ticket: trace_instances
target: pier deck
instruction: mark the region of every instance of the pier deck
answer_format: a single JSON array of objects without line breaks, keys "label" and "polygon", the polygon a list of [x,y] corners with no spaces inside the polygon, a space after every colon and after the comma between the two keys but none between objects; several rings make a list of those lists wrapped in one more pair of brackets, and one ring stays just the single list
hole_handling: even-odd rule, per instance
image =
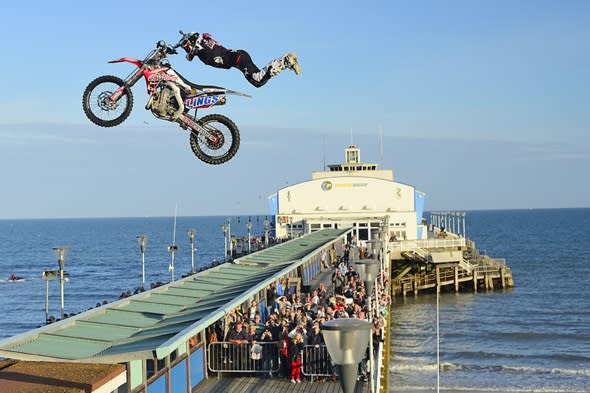
[{"label": "pier deck", "polygon": [[[278,378],[270,379],[266,379],[254,377],[225,377],[218,379],[213,377],[202,382],[192,393],[264,393],[287,392],[298,393],[296,392],[315,393],[339,393],[341,390],[339,381],[329,381],[321,382],[305,380],[299,384],[292,384],[289,379],[282,379]],[[355,393],[368,393],[368,383],[358,381]]]}]

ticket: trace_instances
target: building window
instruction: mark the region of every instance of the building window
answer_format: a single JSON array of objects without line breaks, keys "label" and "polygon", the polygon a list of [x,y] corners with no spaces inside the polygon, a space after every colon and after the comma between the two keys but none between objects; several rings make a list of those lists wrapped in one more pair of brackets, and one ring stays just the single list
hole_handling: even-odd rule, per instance
[{"label": "building window", "polygon": [[146,376],[148,380],[154,376],[157,370],[156,367],[155,361],[152,359],[147,359],[146,362]]},{"label": "building window", "polygon": [[359,229],[358,232],[358,240],[362,240],[366,241],[369,240],[368,237],[368,229],[364,228],[365,229]]}]

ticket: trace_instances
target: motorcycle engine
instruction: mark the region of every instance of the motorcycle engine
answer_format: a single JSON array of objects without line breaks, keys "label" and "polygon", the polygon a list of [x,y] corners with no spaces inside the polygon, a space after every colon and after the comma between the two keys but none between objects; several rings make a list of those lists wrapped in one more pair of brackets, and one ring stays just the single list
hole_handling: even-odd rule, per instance
[{"label": "motorcycle engine", "polygon": [[180,93],[180,88],[169,83],[162,83],[156,90],[150,98],[146,109],[150,109],[154,116],[167,120],[174,120],[178,115],[180,107],[177,99]]}]

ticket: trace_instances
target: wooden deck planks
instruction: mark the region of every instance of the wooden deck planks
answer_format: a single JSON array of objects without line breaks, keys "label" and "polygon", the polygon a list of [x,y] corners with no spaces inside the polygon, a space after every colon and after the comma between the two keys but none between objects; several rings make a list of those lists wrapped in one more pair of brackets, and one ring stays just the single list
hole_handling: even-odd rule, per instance
[{"label": "wooden deck planks", "polygon": [[[289,379],[279,378],[275,378],[271,379],[267,378],[245,377],[224,377],[220,379],[213,377],[204,381],[192,391],[195,393],[273,393],[281,391],[286,391],[294,393],[341,393],[340,385],[338,381],[334,382],[330,381],[322,382],[311,382],[305,379],[302,383],[296,384],[292,384]],[[368,392],[368,383],[358,382],[356,391],[359,393],[364,393]]]}]

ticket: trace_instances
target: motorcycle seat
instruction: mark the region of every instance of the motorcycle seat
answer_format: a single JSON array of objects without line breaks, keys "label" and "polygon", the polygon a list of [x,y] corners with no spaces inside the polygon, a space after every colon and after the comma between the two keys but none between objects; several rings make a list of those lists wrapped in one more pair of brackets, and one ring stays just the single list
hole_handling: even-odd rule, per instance
[{"label": "motorcycle seat", "polygon": [[225,94],[227,91],[227,89],[222,87],[211,85],[202,85],[194,83],[190,81],[178,73],[177,73],[184,83],[188,84],[192,88],[196,89],[199,95],[204,94]]}]

